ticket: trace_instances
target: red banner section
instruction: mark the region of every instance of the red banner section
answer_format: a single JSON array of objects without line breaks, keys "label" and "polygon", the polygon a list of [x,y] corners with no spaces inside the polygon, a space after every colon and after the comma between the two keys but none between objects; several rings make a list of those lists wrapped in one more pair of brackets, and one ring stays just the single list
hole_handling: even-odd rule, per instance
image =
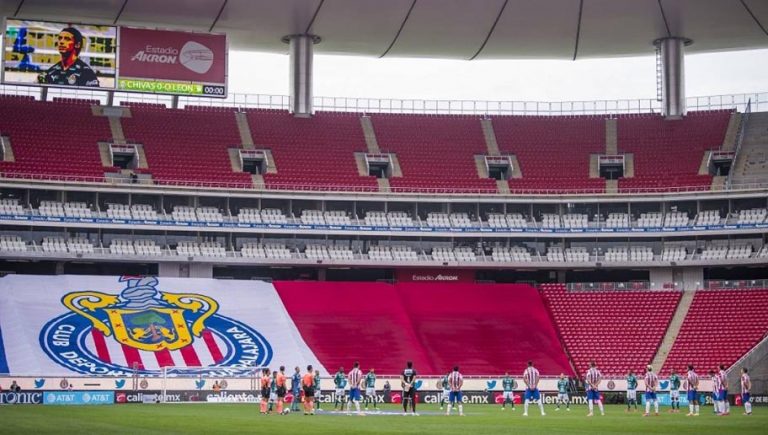
[{"label": "red banner section", "polygon": [[475,271],[468,269],[457,269],[453,270],[447,269],[398,269],[395,273],[396,280],[400,282],[424,282],[447,283],[472,283],[475,279]]},{"label": "red banner section", "polygon": [[[119,56],[120,78],[119,86],[121,90],[192,95],[198,94],[222,97],[226,95],[225,89],[226,83],[227,40],[225,35],[120,27],[120,52]],[[198,86],[200,89],[176,89],[171,83],[178,82]],[[210,89],[202,89],[207,84]]]}]

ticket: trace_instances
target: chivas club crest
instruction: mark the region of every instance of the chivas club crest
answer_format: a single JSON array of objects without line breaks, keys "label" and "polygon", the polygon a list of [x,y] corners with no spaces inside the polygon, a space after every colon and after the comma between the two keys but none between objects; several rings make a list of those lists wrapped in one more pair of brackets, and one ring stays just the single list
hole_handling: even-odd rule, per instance
[{"label": "chivas club crest", "polygon": [[62,298],[62,304],[71,311],[47,323],[41,333],[40,340],[46,353],[58,363],[74,371],[87,374],[122,375],[130,373],[159,374],[163,367],[170,366],[183,372],[185,366],[210,368],[210,375],[236,375],[238,370],[244,371],[268,364],[271,358],[271,348],[263,336],[245,324],[217,314],[219,307],[217,301],[208,296],[190,293],[173,293],[158,290],[159,280],[154,277],[123,277],[119,280],[125,283],[125,288],[117,295],[93,291],[80,291],[69,293]]}]

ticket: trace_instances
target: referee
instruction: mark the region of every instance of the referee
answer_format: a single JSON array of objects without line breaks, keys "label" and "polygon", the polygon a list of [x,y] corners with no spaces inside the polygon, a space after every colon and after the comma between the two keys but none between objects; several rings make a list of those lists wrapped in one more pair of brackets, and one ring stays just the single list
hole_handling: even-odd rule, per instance
[{"label": "referee", "polygon": [[403,390],[402,401],[404,412],[404,416],[407,412],[408,403],[410,402],[412,414],[416,416],[416,393],[415,382],[417,377],[417,373],[415,369],[413,369],[413,361],[407,361],[406,367],[401,374],[400,379]]}]

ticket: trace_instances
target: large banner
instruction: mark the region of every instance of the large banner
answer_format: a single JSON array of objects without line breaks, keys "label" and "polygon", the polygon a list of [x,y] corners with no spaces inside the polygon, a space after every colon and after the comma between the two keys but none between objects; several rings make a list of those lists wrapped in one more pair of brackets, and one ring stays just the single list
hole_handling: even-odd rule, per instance
[{"label": "large banner", "polygon": [[108,26],[25,20],[8,18],[5,25],[3,43],[3,60],[2,81],[8,84],[114,89],[117,69],[117,26]]},{"label": "large banner", "polygon": [[199,96],[226,97],[227,73],[227,40],[225,35],[120,27],[121,44],[120,55],[120,76],[118,86],[118,90],[182,95]]},{"label": "large banner", "polygon": [[139,374],[159,375],[166,366],[176,367],[171,373],[192,373],[204,376],[234,376],[250,374],[256,367],[284,365],[288,367],[312,365],[326,372],[300,335],[273,286],[266,282],[176,278],[87,276],[40,276],[8,275],[0,280],[0,372],[19,375],[52,376],[71,374],[126,376],[136,370]]}]

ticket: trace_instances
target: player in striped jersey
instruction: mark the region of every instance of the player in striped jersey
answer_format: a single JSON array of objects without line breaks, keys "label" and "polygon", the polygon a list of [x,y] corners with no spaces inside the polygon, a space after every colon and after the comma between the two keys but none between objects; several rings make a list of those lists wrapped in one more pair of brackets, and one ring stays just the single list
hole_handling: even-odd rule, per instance
[{"label": "player in striped jersey", "polygon": [[679,391],[681,384],[681,379],[673,368],[669,379],[670,385],[670,394],[671,406],[670,413],[679,413],[680,402]]},{"label": "player in striped jersey", "polygon": [[630,412],[630,406],[634,404],[634,411],[637,411],[637,387],[638,383],[636,375],[631,370],[626,378],[627,385],[626,394],[627,404],[627,408],[626,412]]},{"label": "player in striped jersey", "polygon": [[651,365],[647,365],[647,371],[644,378],[645,386],[645,400],[646,400],[644,416],[649,416],[651,403],[655,404],[654,405],[655,416],[659,416],[659,404],[657,398],[657,391],[659,383],[658,376],[654,373]]},{"label": "player in striped jersey", "polygon": [[587,399],[589,411],[587,416],[590,417],[594,415],[593,412],[594,404],[597,404],[600,411],[601,415],[605,416],[604,407],[600,396],[599,387],[602,378],[602,374],[596,366],[596,362],[592,361],[590,363],[590,367],[587,371],[585,377],[587,392]]},{"label": "player in striped jersey", "polygon": [[741,383],[741,390],[742,402],[744,406],[745,410],[744,415],[752,415],[752,406],[750,400],[750,396],[751,382],[750,378],[748,374],[748,369],[745,367],[742,368]]},{"label": "player in striped jersey", "polygon": [[365,391],[365,410],[368,410],[368,406],[369,402],[372,403],[374,408],[378,410],[377,403],[377,399],[375,387],[376,377],[374,370],[374,368],[370,368],[369,373],[365,377],[364,382],[366,390]]},{"label": "player in striped jersey", "polygon": [[687,397],[689,404],[689,412],[686,416],[698,416],[699,414],[700,406],[698,389],[699,385],[699,378],[694,369],[693,365],[688,365],[688,370],[685,381],[685,385],[687,392]]},{"label": "player in striped jersey", "polygon": [[453,406],[457,406],[460,416],[463,416],[462,394],[461,389],[463,385],[463,377],[459,371],[459,366],[454,366],[453,371],[448,376],[449,387],[450,389],[449,402],[446,409],[446,415],[450,415]]},{"label": "player in striped jersey", "polygon": [[723,406],[723,415],[730,415],[730,407],[728,399],[728,380],[727,376],[726,367],[723,363],[719,367],[719,374],[721,381],[722,387],[720,393],[720,400]]},{"label": "player in striped jersey", "polygon": [[526,389],[524,395],[524,411],[523,416],[527,416],[528,406],[531,401],[538,402],[538,403],[542,417],[546,415],[544,411],[543,404],[541,400],[538,384],[540,379],[539,371],[534,366],[533,361],[528,361],[528,366],[523,374],[523,380],[526,385]]},{"label": "player in striped jersey", "polygon": [[558,394],[556,404],[556,411],[559,411],[561,403],[565,403],[567,411],[570,411],[570,401],[568,393],[569,381],[565,374],[561,373],[560,377],[557,383]]},{"label": "player in striped jersey", "polygon": [[502,410],[504,410],[507,403],[511,403],[513,412],[515,410],[514,399],[514,380],[509,376],[509,372],[505,372],[505,376],[502,380],[503,396]]},{"label": "player in striped jersey", "polygon": [[721,416],[724,411],[724,406],[720,402],[720,393],[722,390],[722,382],[719,374],[714,371],[710,370],[709,373],[713,384],[712,391],[712,397],[714,409],[714,413]]},{"label": "player in striped jersey", "polygon": [[350,412],[350,403],[354,403],[357,414],[360,413],[360,407],[361,393],[360,388],[363,377],[363,373],[359,368],[359,362],[355,361],[353,364],[353,369],[349,373],[347,377],[350,389],[349,390],[349,397],[347,403],[347,411]]}]

